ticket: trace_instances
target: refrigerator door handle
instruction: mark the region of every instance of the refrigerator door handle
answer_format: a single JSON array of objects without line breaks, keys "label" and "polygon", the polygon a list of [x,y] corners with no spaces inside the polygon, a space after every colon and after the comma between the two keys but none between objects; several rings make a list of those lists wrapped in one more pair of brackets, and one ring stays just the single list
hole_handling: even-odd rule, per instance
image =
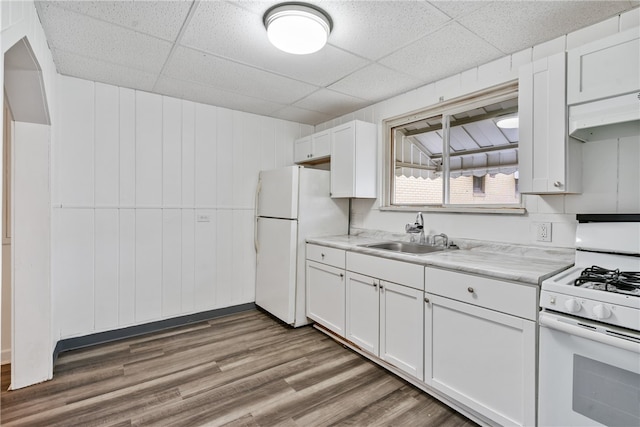
[{"label": "refrigerator door handle", "polygon": [[258,234],[258,205],[259,195],[261,188],[262,182],[260,179],[257,184],[254,200],[255,217],[254,230],[254,246],[256,253],[257,253],[259,249]]}]

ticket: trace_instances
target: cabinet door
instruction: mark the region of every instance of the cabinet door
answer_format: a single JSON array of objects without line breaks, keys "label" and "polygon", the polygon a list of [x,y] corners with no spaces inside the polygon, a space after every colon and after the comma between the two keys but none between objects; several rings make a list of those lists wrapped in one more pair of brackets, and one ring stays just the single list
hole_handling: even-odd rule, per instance
[{"label": "cabinet door", "polygon": [[426,293],[424,324],[425,338],[425,383],[502,425],[535,425],[535,399],[536,341],[535,322],[504,314]]},{"label": "cabinet door", "polygon": [[567,97],[568,105],[572,105],[633,92],[640,90],[640,35],[637,28],[615,34],[609,37],[592,42],[568,51],[568,80]]},{"label": "cabinet door", "polygon": [[[581,179],[574,178],[581,158],[575,159],[569,164],[568,152],[573,141],[569,141],[567,131],[567,117],[565,97],[566,89],[565,71],[566,67],[565,52],[524,65],[520,68],[519,83],[519,188],[521,193],[541,194],[578,192]],[[568,170],[571,166],[576,170]]]},{"label": "cabinet door", "polygon": [[331,144],[331,133],[329,129],[325,131],[319,132],[312,135],[311,159],[316,159],[330,156]]},{"label": "cabinet door", "polygon": [[419,379],[423,379],[423,292],[415,289],[384,281],[380,281],[380,357],[402,370]]},{"label": "cabinet door", "polygon": [[306,265],[307,305],[307,316],[318,323],[339,335],[345,337],[345,270],[311,261],[307,261]]},{"label": "cabinet door", "polygon": [[347,271],[346,280],[346,338],[357,345],[364,350],[378,357],[379,353],[379,280],[366,276]]},{"label": "cabinet door", "polygon": [[308,136],[297,140],[294,143],[294,163],[302,163],[307,161],[310,159],[312,151],[312,136]]},{"label": "cabinet door", "polygon": [[331,142],[331,197],[354,197],[355,189],[355,126],[355,122],[351,122],[332,129]]}]

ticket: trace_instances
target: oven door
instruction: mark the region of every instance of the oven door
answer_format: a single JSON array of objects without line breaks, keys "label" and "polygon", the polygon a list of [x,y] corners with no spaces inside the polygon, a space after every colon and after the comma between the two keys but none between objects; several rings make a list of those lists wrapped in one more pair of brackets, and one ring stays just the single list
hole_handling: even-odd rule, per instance
[{"label": "oven door", "polygon": [[540,314],[538,424],[542,426],[640,426],[640,334],[598,323],[550,312],[544,311]]}]

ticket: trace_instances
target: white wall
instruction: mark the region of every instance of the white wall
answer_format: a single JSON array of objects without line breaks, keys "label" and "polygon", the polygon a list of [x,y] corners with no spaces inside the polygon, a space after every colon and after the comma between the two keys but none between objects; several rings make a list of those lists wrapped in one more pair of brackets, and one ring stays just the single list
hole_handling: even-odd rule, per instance
[{"label": "white wall", "polygon": [[[553,241],[546,245],[570,247],[575,243],[575,213],[640,213],[640,194],[638,190],[640,155],[638,137],[617,140],[592,142],[583,145],[583,194],[577,195],[523,196],[527,215],[502,215],[425,213],[425,225],[429,232],[443,232],[453,237],[469,238],[525,244],[545,245],[535,241],[536,222],[551,222]],[[383,167],[382,163],[384,146],[381,129],[383,120],[436,104],[441,97],[447,100],[518,78],[518,67],[533,60],[570,49],[617,32],[640,26],[640,8],[567,35],[485,64],[317,126],[315,130],[320,131],[354,119],[378,123],[379,190],[382,188]],[[354,227],[383,230],[402,233],[405,224],[414,220],[416,212],[400,212],[380,211],[380,200],[355,200],[352,206],[352,223]]]},{"label": "white wall", "polygon": [[[48,154],[49,142],[52,138],[50,127],[16,123],[14,151],[14,185],[13,190],[14,204],[13,227],[14,257],[13,297],[12,388],[17,388],[48,379],[52,377],[52,351],[55,344],[51,338],[51,290],[49,276],[50,223],[48,216],[50,211]],[[4,81],[4,53],[21,40],[26,39],[41,71],[50,114],[55,98],[55,85],[56,71],[46,39],[32,1],[2,1],[0,11],[0,42],[2,49],[0,60],[0,80]],[[41,207],[44,201],[47,206],[45,217]],[[17,247],[18,241],[26,250],[20,251]],[[16,215],[21,206],[28,210]],[[20,117],[15,116],[16,122],[20,121]]]},{"label": "white wall", "polygon": [[60,76],[58,80],[57,137],[54,149],[53,184],[53,237],[52,270],[55,339],[66,338],[254,301],[255,255],[253,248],[254,194],[259,170],[293,164],[293,140],[313,132],[309,126],[73,78]]}]

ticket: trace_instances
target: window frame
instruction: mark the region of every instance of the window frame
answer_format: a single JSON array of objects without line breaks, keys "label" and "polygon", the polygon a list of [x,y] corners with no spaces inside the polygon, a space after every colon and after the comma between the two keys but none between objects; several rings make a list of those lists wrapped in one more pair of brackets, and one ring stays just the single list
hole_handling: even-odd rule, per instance
[{"label": "window frame", "polygon": [[[443,179],[443,202],[438,205],[432,204],[392,205],[394,187],[395,159],[393,141],[393,129],[400,126],[438,116],[446,117],[443,124],[443,132],[448,134],[449,129],[449,122],[448,117],[460,113],[495,103],[518,97],[518,81],[514,80],[509,82],[446,101],[441,98],[439,103],[417,110],[389,118],[382,121],[383,141],[383,165],[382,194],[380,210],[399,211],[415,211],[481,213],[525,214],[524,201],[521,194],[520,204],[501,204],[473,205],[445,204],[444,200],[448,200],[449,179]],[[446,151],[446,160],[443,165],[443,175],[449,177],[449,144],[443,144],[443,159]],[[448,135],[443,140],[448,140]]]}]

